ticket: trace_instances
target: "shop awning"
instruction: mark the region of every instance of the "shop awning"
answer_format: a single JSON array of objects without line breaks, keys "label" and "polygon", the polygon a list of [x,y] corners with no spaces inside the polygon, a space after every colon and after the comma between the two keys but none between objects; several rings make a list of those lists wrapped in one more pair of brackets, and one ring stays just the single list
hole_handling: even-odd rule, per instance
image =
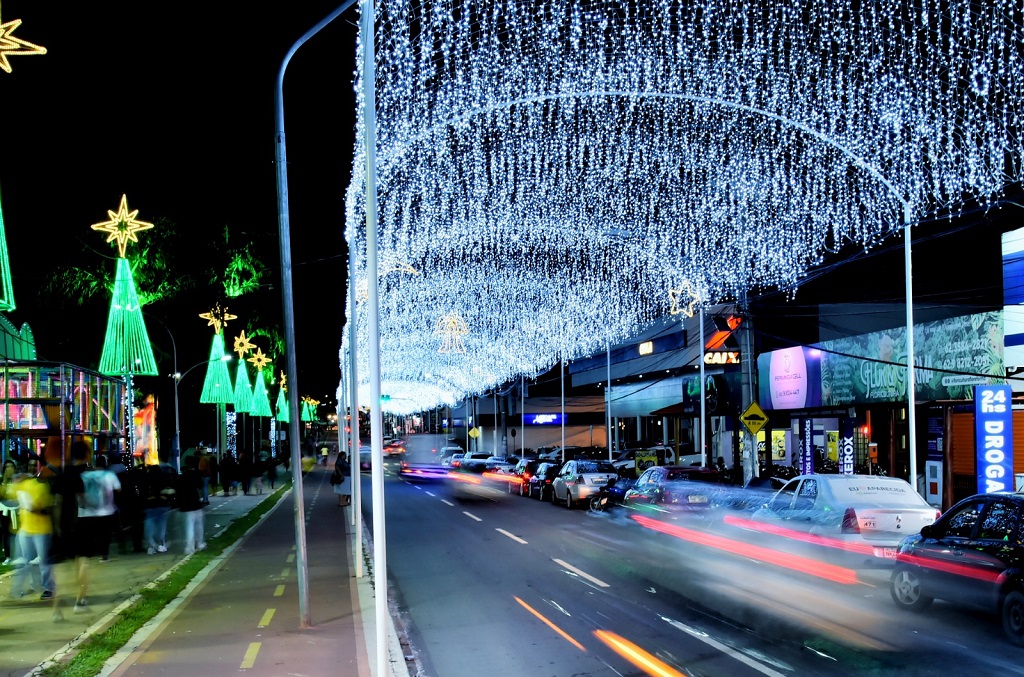
[{"label": "shop awning", "polygon": [[678,403],[650,412],[649,416],[690,416],[699,415],[699,403],[690,401],[683,401]]}]

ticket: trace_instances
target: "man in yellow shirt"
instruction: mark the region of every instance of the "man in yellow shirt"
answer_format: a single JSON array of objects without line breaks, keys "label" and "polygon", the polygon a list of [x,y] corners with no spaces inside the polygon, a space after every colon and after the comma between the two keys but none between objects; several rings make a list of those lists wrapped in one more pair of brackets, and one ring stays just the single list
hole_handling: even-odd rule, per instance
[{"label": "man in yellow shirt", "polygon": [[[26,594],[26,577],[31,572],[33,578],[42,591],[40,600],[50,600],[54,598],[55,588],[50,557],[50,549],[53,531],[52,513],[54,504],[53,497],[48,481],[38,476],[38,469],[34,475],[24,474],[14,481],[13,492],[19,503],[19,530],[17,534],[17,546],[20,563],[14,574],[11,591],[12,598],[20,598]],[[38,564],[38,575],[35,571],[33,564]],[[35,461],[31,461],[32,467],[37,465]]]}]

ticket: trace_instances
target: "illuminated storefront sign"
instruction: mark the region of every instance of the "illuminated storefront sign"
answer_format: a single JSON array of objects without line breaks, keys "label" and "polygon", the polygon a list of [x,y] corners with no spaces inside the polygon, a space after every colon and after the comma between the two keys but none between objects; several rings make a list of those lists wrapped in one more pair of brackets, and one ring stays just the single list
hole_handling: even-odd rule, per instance
[{"label": "illuminated storefront sign", "polygon": [[527,414],[525,417],[525,421],[527,425],[558,425],[562,423],[562,414],[558,413],[553,414]]},{"label": "illuminated storefront sign", "polygon": [[640,344],[638,348],[639,355],[643,356],[653,354],[653,341],[647,341]]},{"label": "illuminated storefront sign", "polygon": [[740,351],[716,351],[705,353],[704,359],[705,365],[737,365],[741,363]]},{"label": "illuminated storefront sign", "polygon": [[978,493],[988,493],[1000,491],[1014,491],[1012,431],[1012,395],[1010,386],[1004,385],[975,386],[975,417],[976,439],[977,479]]}]

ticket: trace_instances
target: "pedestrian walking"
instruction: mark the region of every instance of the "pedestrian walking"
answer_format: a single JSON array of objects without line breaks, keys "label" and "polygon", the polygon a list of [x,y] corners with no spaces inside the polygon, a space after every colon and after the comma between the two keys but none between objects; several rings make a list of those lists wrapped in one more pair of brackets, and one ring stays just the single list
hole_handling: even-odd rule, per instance
[{"label": "pedestrian walking", "polygon": [[274,488],[277,477],[277,462],[272,458],[268,460],[267,467],[267,477],[271,490],[275,489]]},{"label": "pedestrian walking", "polygon": [[221,479],[223,495],[227,496],[235,494],[237,483],[236,479],[237,463],[231,454],[227,454],[224,458],[220,465],[219,472]]},{"label": "pedestrian walking", "polygon": [[349,465],[346,458],[346,454],[340,453],[336,461],[334,471],[330,479],[334,492],[338,497],[338,507],[344,507],[351,504],[351,481]]},{"label": "pedestrian walking", "polygon": [[[5,510],[0,516],[0,546],[2,550],[3,564],[10,564],[13,558],[12,552],[15,544],[15,539],[12,519]],[[4,461],[2,478],[0,476],[0,499],[7,501],[16,502],[16,498],[13,492],[13,486],[18,465],[11,459]]]},{"label": "pedestrian walking", "polygon": [[183,521],[184,555],[190,555],[207,547],[204,538],[204,513],[202,499],[202,482],[198,470],[198,464],[195,456],[190,456],[186,462],[186,466],[179,477],[175,494],[178,510],[182,517]]},{"label": "pedestrian walking", "polygon": [[[89,558],[98,557],[103,561],[109,561],[109,549],[111,538],[111,521],[116,511],[115,493],[120,490],[120,484],[115,474],[106,469],[105,457],[99,455],[96,460],[100,467],[92,468],[87,467],[77,475],[75,490],[78,511],[75,531],[76,545],[75,550],[78,587],[74,611],[79,613],[88,612]],[[88,465],[89,447],[84,441],[77,441],[72,444],[72,460],[75,465]]]},{"label": "pedestrian walking", "polygon": [[250,453],[243,451],[239,453],[238,464],[238,470],[239,478],[241,482],[244,495],[248,495],[250,492],[254,467],[252,457]]},{"label": "pedestrian walking", "polygon": [[203,453],[199,457],[198,469],[202,482],[202,501],[204,505],[209,505],[209,487],[211,480],[210,455]]},{"label": "pedestrian walking", "polygon": [[146,470],[145,497],[144,501],[145,509],[145,540],[148,554],[167,552],[166,534],[168,515],[171,506],[171,502],[176,490],[172,485],[172,476],[159,465],[150,465]]},{"label": "pedestrian walking", "polygon": [[52,517],[54,501],[49,482],[39,474],[44,467],[30,460],[35,471],[31,474],[19,474],[12,487],[19,503],[17,541],[18,564],[12,581],[11,594],[12,598],[20,598],[27,594],[27,579],[31,576],[41,593],[41,600],[53,600],[56,592],[53,574],[50,548],[53,531]]}]

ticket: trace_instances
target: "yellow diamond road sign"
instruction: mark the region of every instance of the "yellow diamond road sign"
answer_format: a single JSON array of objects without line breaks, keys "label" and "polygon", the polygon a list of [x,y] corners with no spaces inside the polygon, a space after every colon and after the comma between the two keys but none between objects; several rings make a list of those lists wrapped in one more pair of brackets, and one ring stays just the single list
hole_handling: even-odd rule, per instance
[{"label": "yellow diamond road sign", "polygon": [[481,434],[480,429],[475,427],[470,429],[469,433],[468,433],[470,437],[474,439],[478,438]]},{"label": "yellow diamond road sign", "polygon": [[768,419],[764,412],[756,402],[752,402],[748,408],[743,413],[740,418],[743,423],[752,435],[756,435],[766,424]]}]

